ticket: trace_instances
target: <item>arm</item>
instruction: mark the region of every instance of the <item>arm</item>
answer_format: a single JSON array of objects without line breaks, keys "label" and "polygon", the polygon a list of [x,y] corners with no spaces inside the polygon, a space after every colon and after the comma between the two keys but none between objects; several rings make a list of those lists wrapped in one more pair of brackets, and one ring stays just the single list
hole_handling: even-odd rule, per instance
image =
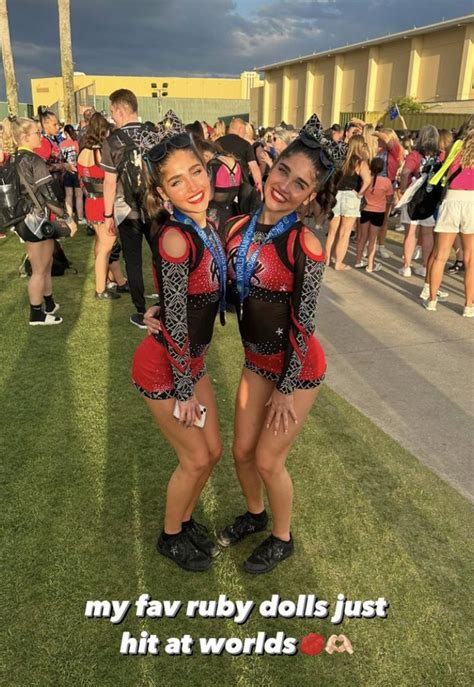
[{"label": "arm", "polygon": [[283,394],[290,394],[294,391],[308,347],[309,340],[314,331],[314,323],[317,304],[325,265],[321,245],[317,238],[305,228],[302,235],[297,235],[296,240],[300,243],[295,245],[295,281],[291,301],[291,326],[289,334],[289,340],[282,372],[276,388]]},{"label": "arm", "polygon": [[304,228],[303,235],[298,234],[295,239],[298,243],[295,247],[295,278],[294,289],[291,299],[291,325],[289,333],[289,340],[282,371],[280,377],[272,394],[266,405],[269,409],[266,420],[267,429],[274,423],[273,431],[277,436],[281,422],[286,435],[290,416],[297,425],[298,420],[293,406],[293,393],[302,368],[303,362],[307,352],[310,338],[314,330],[314,320],[319,291],[325,265],[324,257],[321,245],[314,235]]},{"label": "arm", "polygon": [[159,285],[161,310],[160,312],[161,330],[172,371],[177,400],[183,404],[189,401],[195,401],[190,362],[190,345],[188,329],[187,310],[189,266],[189,244],[180,229],[171,227],[164,230],[159,239],[157,274]]},{"label": "arm", "polygon": [[[108,234],[115,234],[116,232],[113,214],[114,208],[114,203],[116,195],[117,183],[117,176],[115,173],[106,171],[104,178],[104,205],[105,225]],[[109,217],[106,215],[112,215]]]},{"label": "arm", "polygon": [[371,177],[370,170],[366,162],[364,160],[360,165],[359,173],[362,179],[362,186],[360,190],[357,195],[362,198],[365,192],[369,188],[371,181]]}]

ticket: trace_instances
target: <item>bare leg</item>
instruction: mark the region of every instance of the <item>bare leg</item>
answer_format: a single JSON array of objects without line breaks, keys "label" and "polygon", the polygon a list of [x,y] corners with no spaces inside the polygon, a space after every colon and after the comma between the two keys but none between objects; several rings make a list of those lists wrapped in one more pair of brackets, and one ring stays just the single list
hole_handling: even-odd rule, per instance
[{"label": "bare leg", "polygon": [[461,233],[461,240],[464,259],[464,269],[465,305],[473,307],[474,303],[474,234],[465,234]]},{"label": "bare leg", "polygon": [[109,273],[112,277],[111,281],[115,281],[118,285],[118,286],[122,286],[128,282],[122,272],[120,261],[118,260],[108,264]]},{"label": "bare leg", "polygon": [[79,222],[84,220],[84,199],[83,192],[81,188],[74,188],[75,196],[76,211]]},{"label": "bare leg", "polygon": [[39,242],[26,242],[27,253],[32,267],[32,274],[28,283],[28,290],[29,300],[31,305],[41,305],[43,300],[44,295],[51,295],[52,291],[51,272],[52,258],[54,247],[54,240],[47,240]]},{"label": "bare leg", "polygon": [[427,267],[428,261],[433,248],[434,243],[433,234],[433,227],[420,226],[420,234],[422,253],[422,262],[425,267]]},{"label": "bare leg", "polygon": [[[195,427],[187,428],[183,427],[173,416],[174,399],[162,400],[156,400],[145,399],[163,434],[176,451],[179,462],[168,483],[164,529],[167,534],[175,534],[181,531],[182,522],[189,519],[193,507],[213,467],[220,458],[221,448],[219,436],[211,436],[211,432],[217,426],[211,419],[206,435],[204,430]],[[196,395],[200,392],[196,384]],[[202,398],[198,397],[201,403],[206,394]],[[214,411],[211,406],[211,416]],[[209,421],[207,417],[205,428]],[[201,389],[206,386],[201,384]]]},{"label": "bare leg", "polygon": [[374,263],[377,244],[378,228],[369,223],[368,251],[368,265],[367,267],[368,271],[373,271],[374,267]]},{"label": "bare leg", "polygon": [[369,222],[362,223],[364,224],[359,223],[359,228],[357,238],[356,264],[358,264],[361,262],[364,249],[365,245],[367,241],[369,229]]},{"label": "bare leg", "polygon": [[335,263],[335,269],[339,271],[350,269],[349,265],[345,265],[343,261],[346,255],[349,242],[350,234],[355,224],[357,217],[342,217],[341,225],[339,234],[339,238],[336,246],[335,253],[336,262]]},{"label": "bare leg", "polygon": [[328,230],[328,235],[326,239],[325,247],[326,259],[326,265],[329,266],[331,262],[331,255],[333,247],[336,237],[341,221],[341,217],[336,215],[329,223]]},{"label": "bare leg", "polygon": [[438,232],[438,236],[433,259],[430,271],[430,300],[432,301],[436,300],[437,295],[442,279],[445,265],[449,257],[453,243],[457,234],[451,233]]},{"label": "bare leg", "polygon": [[65,187],[65,203],[68,214],[71,216],[73,215],[73,193],[74,189],[71,187]]},{"label": "bare leg", "polygon": [[106,279],[109,267],[108,262],[116,237],[108,234],[103,223],[95,225],[96,238],[95,249],[95,271],[96,289],[97,293],[102,293],[106,288]]},{"label": "bare leg", "polygon": [[410,224],[405,224],[404,255],[404,268],[411,267],[413,255],[416,245],[416,235],[417,223],[412,223]]}]

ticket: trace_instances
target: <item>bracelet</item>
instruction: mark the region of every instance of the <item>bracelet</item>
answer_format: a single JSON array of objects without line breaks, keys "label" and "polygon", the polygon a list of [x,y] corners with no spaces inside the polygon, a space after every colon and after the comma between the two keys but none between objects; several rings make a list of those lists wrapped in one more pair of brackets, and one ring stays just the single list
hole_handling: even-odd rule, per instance
[{"label": "bracelet", "polygon": [[111,218],[115,217],[114,216],[113,212],[112,214],[107,214],[103,213],[105,214],[103,215],[105,219]]}]

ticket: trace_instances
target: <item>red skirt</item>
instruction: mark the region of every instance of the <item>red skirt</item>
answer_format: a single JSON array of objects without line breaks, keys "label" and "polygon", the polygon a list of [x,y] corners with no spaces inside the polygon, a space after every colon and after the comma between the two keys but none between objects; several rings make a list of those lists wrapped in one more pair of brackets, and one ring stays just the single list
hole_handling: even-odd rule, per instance
[{"label": "red skirt", "polygon": [[85,206],[85,215],[87,222],[92,223],[100,223],[104,222],[104,198],[90,198],[86,197]]},{"label": "red skirt", "polygon": [[[168,358],[166,348],[150,334],[141,343],[135,351],[132,366],[132,380],[142,395],[153,400],[163,400],[175,397],[175,390],[171,364]],[[202,356],[191,359],[191,367],[192,379],[194,386],[206,373],[205,358]]]},{"label": "red skirt", "polygon": [[[324,379],[326,370],[326,361],[324,351],[318,339],[314,335],[309,339],[309,344],[297,382],[295,389],[307,389],[314,388],[320,385]],[[259,375],[273,382],[278,382],[283,368],[286,352],[284,351],[276,354],[264,355],[245,350],[245,367]]]}]

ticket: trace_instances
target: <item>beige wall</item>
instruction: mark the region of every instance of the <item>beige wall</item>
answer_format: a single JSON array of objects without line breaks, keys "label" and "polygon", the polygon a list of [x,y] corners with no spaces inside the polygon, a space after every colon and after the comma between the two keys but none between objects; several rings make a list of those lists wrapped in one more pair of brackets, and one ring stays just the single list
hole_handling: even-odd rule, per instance
[{"label": "beige wall", "polygon": [[[74,85],[75,91],[88,86],[94,86],[96,96],[107,96],[116,89],[127,88],[133,91],[137,97],[152,97],[152,93],[162,88],[163,82],[168,84],[167,90],[169,98],[193,98],[230,100],[245,99],[250,98],[250,87],[258,82],[258,76],[252,72],[243,72],[239,78],[189,78],[158,76],[137,77],[123,76],[85,75],[75,74]],[[63,99],[63,86],[61,77],[31,79],[31,83],[33,104],[35,111],[39,105],[51,105]]]},{"label": "beige wall", "polygon": [[341,112],[385,111],[393,98],[412,94],[417,100],[431,104],[450,101],[467,102],[474,97],[474,21],[425,33],[407,33],[406,37],[341,51],[335,54],[313,58],[269,69],[265,73],[265,87],[267,99],[262,96],[256,118],[257,123],[275,127],[282,119],[299,127],[312,112],[317,112],[326,127],[339,118]]}]

